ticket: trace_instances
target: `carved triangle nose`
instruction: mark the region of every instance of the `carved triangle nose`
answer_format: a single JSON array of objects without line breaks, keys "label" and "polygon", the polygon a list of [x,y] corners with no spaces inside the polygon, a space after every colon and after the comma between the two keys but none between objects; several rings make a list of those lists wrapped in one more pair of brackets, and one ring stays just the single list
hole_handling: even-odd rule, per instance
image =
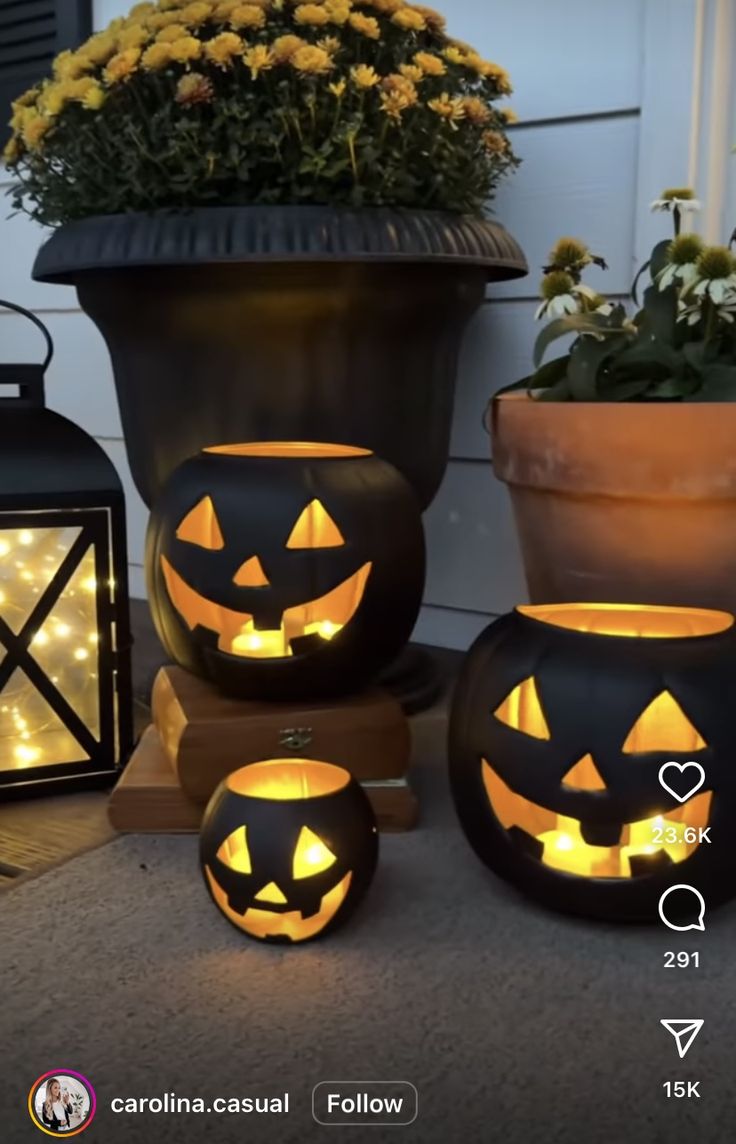
[{"label": "carved triangle nose", "polygon": [[589,791],[603,791],[607,789],[606,784],[596,766],[591,754],[583,756],[567,773],[562,780],[563,787],[570,790]]},{"label": "carved triangle nose", "polygon": [[261,587],[266,586],[270,583],[257,556],[253,556],[242,564],[234,576],[233,581],[236,586],[245,587]]},{"label": "carved triangle nose", "polygon": [[286,904],[287,900],[283,893],[275,882],[270,882],[261,889],[255,896],[255,900],[266,902],[273,904]]}]

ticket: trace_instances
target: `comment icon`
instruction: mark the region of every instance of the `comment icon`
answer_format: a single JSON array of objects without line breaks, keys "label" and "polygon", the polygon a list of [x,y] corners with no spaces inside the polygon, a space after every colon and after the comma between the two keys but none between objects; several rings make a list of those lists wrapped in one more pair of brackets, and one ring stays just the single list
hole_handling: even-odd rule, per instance
[{"label": "comment icon", "polygon": [[667,889],[661,896],[658,907],[660,919],[671,930],[678,932],[685,932],[693,930],[704,931],[706,926],[704,921],[706,905],[702,894],[695,888],[688,884],[677,884]]}]

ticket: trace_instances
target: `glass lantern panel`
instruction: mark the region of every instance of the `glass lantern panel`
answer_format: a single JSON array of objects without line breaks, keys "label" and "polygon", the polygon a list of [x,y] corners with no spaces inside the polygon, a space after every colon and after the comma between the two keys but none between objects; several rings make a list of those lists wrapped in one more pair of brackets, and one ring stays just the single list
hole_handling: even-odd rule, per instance
[{"label": "glass lantern panel", "polygon": [[19,529],[0,529],[0,615],[15,634],[19,633],[81,532],[80,527],[36,528],[27,527]]},{"label": "glass lantern panel", "polygon": [[100,734],[99,685],[99,650],[97,618],[97,602],[94,549],[89,547],[46,620],[33,637],[30,647],[33,657],[94,736],[99,740]]},{"label": "glass lantern panel", "polygon": [[21,669],[16,669],[0,695],[0,768],[10,770],[86,761],[89,756]]}]

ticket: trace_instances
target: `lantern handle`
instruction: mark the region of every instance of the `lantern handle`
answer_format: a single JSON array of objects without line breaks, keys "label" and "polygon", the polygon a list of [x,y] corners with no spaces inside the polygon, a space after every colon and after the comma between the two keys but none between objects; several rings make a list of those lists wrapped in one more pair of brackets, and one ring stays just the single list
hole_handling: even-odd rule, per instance
[{"label": "lantern handle", "polygon": [[28,319],[39,329],[45,339],[46,347],[46,356],[41,367],[41,371],[45,373],[53,357],[54,351],[54,346],[52,338],[47,328],[39,318],[32,312],[17,304],[0,298],[0,307],[13,311]]}]

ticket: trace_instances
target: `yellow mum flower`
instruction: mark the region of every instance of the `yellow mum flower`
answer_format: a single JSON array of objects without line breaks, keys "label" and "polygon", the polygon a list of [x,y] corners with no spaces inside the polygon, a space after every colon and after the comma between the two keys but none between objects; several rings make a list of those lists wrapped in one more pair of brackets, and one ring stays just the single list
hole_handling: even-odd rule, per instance
[{"label": "yellow mum flower", "polygon": [[39,149],[43,139],[53,125],[51,120],[43,117],[37,113],[34,116],[28,117],[24,126],[22,138],[25,144],[29,150],[35,150]]},{"label": "yellow mum flower", "polygon": [[[108,84],[113,84],[127,79],[135,70],[141,58],[141,48],[130,48],[113,56],[108,63],[104,71],[104,77]],[[145,55],[154,50],[152,46]]]},{"label": "yellow mum flower", "polygon": [[150,46],[144,53],[141,60],[141,66],[144,70],[153,71],[161,70],[172,62],[172,45],[165,43],[157,43]]},{"label": "yellow mum flower", "polygon": [[391,22],[402,29],[414,31],[419,31],[424,30],[427,26],[426,20],[420,12],[413,8],[407,6],[396,11],[391,17]]},{"label": "yellow mum flower", "polygon": [[445,92],[438,98],[428,101],[428,107],[441,117],[453,123],[466,117],[466,112],[462,97],[451,97]]},{"label": "yellow mum flower", "polygon": [[161,29],[156,35],[156,41],[162,43],[172,43],[179,39],[189,36],[189,29],[184,25],[179,23],[175,23]]},{"label": "yellow mum flower", "polygon": [[106,98],[106,94],[101,86],[98,82],[93,81],[93,86],[89,88],[80,101],[85,109],[93,111],[100,110],[104,103]]},{"label": "yellow mum flower", "polygon": [[363,3],[377,10],[382,14],[391,15],[405,6],[405,0],[363,0]]},{"label": "yellow mum flower", "polygon": [[118,50],[125,50],[129,48],[141,47],[149,41],[149,33],[147,29],[140,25],[134,25],[120,31],[117,36],[117,44]]},{"label": "yellow mum flower", "polygon": [[359,12],[351,14],[349,18],[349,25],[355,30],[369,38],[376,40],[380,38],[380,25],[376,19]]},{"label": "yellow mum flower", "polygon": [[343,47],[341,42],[336,36],[326,36],[317,41],[319,47],[326,51],[331,55],[335,55]]},{"label": "yellow mum flower", "polygon": [[224,32],[205,43],[204,48],[205,56],[214,64],[221,69],[225,69],[231,66],[234,58],[242,55],[245,45],[240,36],[231,32]]},{"label": "yellow mum flower", "polygon": [[180,10],[179,16],[181,21],[195,27],[200,25],[213,15],[213,4],[200,0],[200,2],[190,3]]},{"label": "yellow mum flower", "polygon": [[471,123],[478,124],[485,124],[491,119],[492,113],[489,107],[483,100],[476,96],[470,96],[463,99],[463,105],[465,109],[466,116]]},{"label": "yellow mum flower", "polygon": [[519,115],[510,107],[509,107],[499,109],[499,113],[505,122],[510,125],[519,122]]},{"label": "yellow mum flower", "polygon": [[200,58],[204,47],[203,42],[193,36],[186,36],[166,45],[169,49],[171,59],[176,62],[185,64]]},{"label": "yellow mum flower", "polygon": [[492,80],[500,93],[508,95],[513,92],[513,88],[509,74],[502,66],[490,61],[481,60],[474,64],[479,74],[485,78]]},{"label": "yellow mum flower", "polygon": [[324,6],[331,23],[341,26],[347,23],[350,17],[352,5],[350,0],[325,0]]},{"label": "yellow mum flower", "polygon": [[504,135],[499,131],[489,130],[483,133],[482,139],[485,150],[490,154],[501,154],[506,152],[509,146],[508,141]]},{"label": "yellow mum flower", "polygon": [[334,65],[333,60],[330,54],[317,46],[305,45],[294,52],[289,61],[296,70],[303,74],[323,74],[332,69]]},{"label": "yellow mum flower", "polygon": [[311,3],[309,4],[301,4],[296,7],[294,14],[294,22],[300,25],[322,26],[330,22],[329,14],[324,6],[317,4]]},{"label": "yellow mum flower", "polygon": [[402,64],[398,67],[400,72],[403,77],[415,84],[419,83],[424,77],[424,72],[421,67],[409,64]]},{"label": "yellow mum flower", "polygon": [[299,49],[306,46],[305,42],[301,37],[294,35],[284,35],[274,40],[271,46],[271,50],[275,64],[287,63]]},{"label": "yellow mum flower", "polygon": [[381,78],[372,66],[362,64],[351,67],[351,77],[356,86],[363,89],[369,89],[380,83]]},{"label": "yellow mum flower", "polygon": [[406,102],[406,106],[412,106],[418,102],[418,93],[416,87],[412,81],[400,74],[390,74],[383,79],[382,84],[383,90],[389,93],[393,92],[400,94]]},{"label": "yellow mum flower", "polygon": [[242,4],[233,10],[229,18],[229,22],[233,28],[255,28],[259,29],[264,27],[266,23],[266,15],[262,8],[252,4]]},{"label": "yellow mum flower", "polygon": [[248,49],[244,54],[244,62],[249,67],[252,79],[256,79],[260,71],[268,70],[273,67],[274,62],[271,50],[266,45],[260,44]]},{"label": "yellow mum flower", "polygon": [[328,84],[328,89],[337,99],[342,98],[346,90],[347,85],[346,81],[343,77],[340,81]]},{"label": "yellow mum flower", "polygon": [[235,9],[243,6],[243,0],[220,0],[214,10],[214,16],[216,20],[223,21],[228,20]]},{"label": "yellow mum flower", "polygon": [[14,111],[22,108],[26,108],[35,104],[40,94],[40,87],[34,86],[22,94],[13,101],[11,105]]},{"label": "yellow mum flower", "polygon": [[406,96],[399,91],[385,91],[380,94],[381,102],[381,111],[396,122],[400,122],[403,112],[410,107],[410,103]]},{"label": "yellow mum flower", "polygon": [[110,60],[113,55],[115,55],[117,46],[115,37],[106,33],[99,33],[88,40],[83,46],[81,50],[81,54],[90,60],[92,64],[100,65],[105,63]]},{"label": "yellow mum flower", "polygon": [[[149,30],[158,30],[173,25],[182,23],[183,15],[182,11],[157,12],[146,19],[146,25]],[[192,20],[192,24],[197,23]]]},{"label": "yellow mum flower", "polygon": [[423,73],[430,76],[443,76],[446,72],[446,68],[444,62],[438,57],[430,53],[424,52],[417,52],[413,57],[413,61],[415,65],[422,69]]},{"label": "yellow mum flower", "polygon": [[59,115],[68,101],[69,97],[66,83],[57,83],[55,84],[50,84],[44,89],[38,102],[38,108],[44,114],[53,118]]},{"label": "yellow mum flower", "polygon": [[9,139],[3,150],[2,155],[3,160],[8,167],[11,167],[17,163],[21,156],[22,151],[19,140],[14,136]]},{"label": "yellow mum flower", "polygon": [[189,106],[199,103],[210,103],[214,97],[214,88],[210,79],[200,73],[190,72],[179,79],[177,86],[175,98],[176,102],[185,106]]},{"label": "yellow mum flower", "polygon": [[437,32],[442,32],[446,29],[447,21],[443,15],[430,7],[422,5],[414,5],[414,10],[423,16],[428,27]]},{"label": "yellow mum flower", "polygon": [[91,60],[80,53],[74,53],[68,50],[59,54],[53,62],[53,75],[59,80],[73,80],[84,74],[94,66]]},{"label": "yellow mum flower", "polygon": [[129,12],[128,20],[132,21],[146,17],[155,11],[155,4],[150,2],[137,3]]},{"label": "yellow mum flower", "polygon": [[459,48],[452,45],[443,50],[442,55],[449,62],[458,65],[462,65],[467,63],[467,58],[464,52]]}]

